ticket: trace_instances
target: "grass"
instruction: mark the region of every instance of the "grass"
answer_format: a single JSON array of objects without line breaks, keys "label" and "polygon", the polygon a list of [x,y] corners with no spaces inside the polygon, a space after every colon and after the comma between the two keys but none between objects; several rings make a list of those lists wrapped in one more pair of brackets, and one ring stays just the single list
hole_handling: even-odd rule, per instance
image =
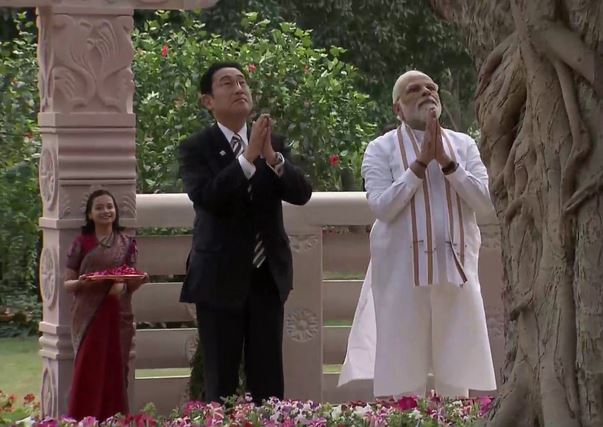
[{"label": "grass", "polygon": [[341,371],[342,365],[340,364],[324,364],[323,367],[323,374],[339,374]]},{"label": "grass", "polygon": [[[135,375],[137,379],[150,378],[173,377],[190,377],[191,368],[167,368],[165,369],[137,369]],[[323,364],[323,374],[339,374],[341,370],[342,364]]]},{"label": "grass", "polygon": [[38,353],[39,348],[38,337],[26,337],[22,338],[0,338],[0,389],[6,393],[15,395],[18,403],[22,402],[22,398],[28,393],[32,393],[39,399],[41,384],[42,360]]},{"label": "grass", "polygon": [[323,280],[363,280],[365,277],[365,273],[353,272],[339,272],[323,271]]},{"label": "grass", "polygon": [[[14,394],[20,403],[27,393],[33,393],[38,401],[41,384],[42,360],[38,353],[39,349],[38,337],[26,337],[22,338],[0,338],[0,390],[8,394]],[[136,370],[136,378],[171,377],[189,377],[191,368],[175,368],[173,369],[142,369]],[[324,280],[331,280],[336,279],[343,280],[361,280],[365,277],[363,273],[324,272]],[[351,326],[351,319],[347,321],[337,320],[326,320],[324,326],[333,327]],[[323,373],[339,373],[342,365],[323,365]]]},{"label": "grass", "polygon": [[[24,338],[0,338],[0,389],[8,394],[14,394],[20,403],[27,393],[33,393],[38,400],[41,383],[42,361],[38,352],[39,346],[37,337],[28,337]],[[179,377],[189,377],[191,368],[168,368],[164,369],[136,369],[136,378]],[[323,373],[340,373],[341,365],[323,365]],[[329,326],[344,326],[342,322],[333,321]]]},{"label": "grass", "polygon": [[324,320],[323,325],[323,326],[328,327],[351,327],[352,325],[352,320],[338,320],[332,319],[334,320]]},{"label": "grass", "polygon": [[186,377],[190,376],[191,368],[165,368],[163,369],[137,369],[134,376],[138,379],[147,378],[176,377]]}]

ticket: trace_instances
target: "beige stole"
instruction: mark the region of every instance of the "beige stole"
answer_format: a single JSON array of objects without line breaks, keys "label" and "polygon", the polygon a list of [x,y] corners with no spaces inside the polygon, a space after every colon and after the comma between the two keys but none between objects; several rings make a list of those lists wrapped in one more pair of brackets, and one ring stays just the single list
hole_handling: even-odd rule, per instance
[{"label": "beige stole", "polygon": [[[416,191],[410,202],[414,282],[415,286],[428,286],[434,284],[434,268],[435,240],[432,229],[432,215],[431,208],[433,204],[431,200],[429,173],[427,169],[422,184],[422,191]],[[463,210],[460,196],[451,186],[448,180],[444,178],[446,197],[447,201],[446,206],[448,221],[449,240],[447,242],[451,247],[455,265],[463,284],[468,280],[464,270],[465,250],[465,240],[463,220]],[[404,171],[410,167],[408,148],[417,159],[419,152],[419,146],[411,129],[405,124],[407,133],[410,138],[410,144],[405,144],[402,131],[402,125],[397,128],[398,143],[401,155]],[[422,240],[426,242],[426,262],[424,267],[426,271],[426,281],[422,280],[419,262],[419,244]],[[418,197],[424,206],[425,230],[425,236],[420,236],[417,213]],[[449,155],[453,161],[456,161],[456,153],[449,138],[443,130],[442,134],[448,148]]]}]

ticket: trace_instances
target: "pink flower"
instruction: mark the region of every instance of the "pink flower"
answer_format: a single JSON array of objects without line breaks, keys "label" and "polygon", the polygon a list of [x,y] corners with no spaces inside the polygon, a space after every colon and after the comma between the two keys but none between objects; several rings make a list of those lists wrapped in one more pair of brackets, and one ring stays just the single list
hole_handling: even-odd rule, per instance
[{"label": "pink flower", "polygon": [[339,165],[340,159],[338,155],[336,154],[334,154],[329,157],[329,162],[332,167],[335,167]]},{"label": "pink flower", "polygon": [[166,44],[164,44],[161,50],[161,54],[163,57],[167,57],[168,53],[168,45]]},{"label": "pink flower", "polygon": [[256,65],[252,64],[249,64],[247,68],[248,68],[248,72],[250,73],[254,73],[255,72],[257,68]]},{"label": "pink flower", "polygon": [[81,420],[80,425],[83,427],[89,427],[98,426],[99,423],[98,422],[95,417],[90,416],[86,416],[88,417],[85,417]]}]

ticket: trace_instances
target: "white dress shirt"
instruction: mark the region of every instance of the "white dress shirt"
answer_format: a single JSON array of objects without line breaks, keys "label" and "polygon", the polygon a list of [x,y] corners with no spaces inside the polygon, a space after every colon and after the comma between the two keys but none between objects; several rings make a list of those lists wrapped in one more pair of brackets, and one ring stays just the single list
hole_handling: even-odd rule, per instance
[{"label": "white dress shirt", "polygon": [[[247,160],[244,155],[239,155],[238,158],[239,163],[247,179],[250,179],[255,174],[256,170],[255,165]],[[276,152],[279,159],[278,163],[272,167],[267,161],[267,165],[280,177],[283,173],[283,168],[285,160],[281,153]],[[236,133],[219,122],[217,122],[218,126],[224,135],[232,149],[232,139]],[[244,149],[246,149],[249,143],[247,135],[247,124],[245,123],[241,129],[236,134],[241,138]]]}]

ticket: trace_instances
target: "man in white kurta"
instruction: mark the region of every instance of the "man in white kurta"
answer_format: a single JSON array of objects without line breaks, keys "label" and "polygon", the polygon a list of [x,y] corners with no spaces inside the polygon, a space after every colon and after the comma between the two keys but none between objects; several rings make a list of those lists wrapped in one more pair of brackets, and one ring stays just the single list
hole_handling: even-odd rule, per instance
[{"label": "man in white kurta", "polygon": [[441,128],[438,122],[441,109],[437,86],[426,74],[411,70],[396,81],[393,93],[394,111],[401,122],[400,126],[372,141],[366,149],[362,167],[369,205],[376,218],[370,236],[371,260],[361,294],[348,344],[348,350],[339,383],[341,385],[353,380],[374,378],[374,396],[422,395],[426,393],[428,373],[434,374],[436,394],[452,397],[468,396],[468,389],[491,390],[496,388],[494,372],[478,275],[478,257],[481,240],[475,214],[490,212],[492,208],[488,188],[488,177],[475,142],[468,135]]}]

